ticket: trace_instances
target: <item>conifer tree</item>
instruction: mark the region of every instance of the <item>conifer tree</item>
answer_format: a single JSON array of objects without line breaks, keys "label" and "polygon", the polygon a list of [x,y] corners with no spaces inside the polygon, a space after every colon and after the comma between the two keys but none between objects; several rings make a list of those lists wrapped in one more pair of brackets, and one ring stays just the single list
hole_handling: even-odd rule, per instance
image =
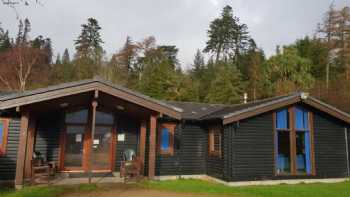
[{"label": "conifer tree", "polygon": [[66,64],[70,63],[70,57],[68,49],[66,48],[64,51],[62,58],[62,61],[60,61],[64,64]]}]

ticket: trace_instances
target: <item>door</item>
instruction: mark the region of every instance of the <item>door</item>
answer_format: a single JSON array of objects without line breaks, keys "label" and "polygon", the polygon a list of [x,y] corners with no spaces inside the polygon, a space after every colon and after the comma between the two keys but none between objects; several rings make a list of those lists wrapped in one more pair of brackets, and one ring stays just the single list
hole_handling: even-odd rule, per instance
[{"label": "door", "polygon": [[96,126],[95,129],[95,133],[93,141],[91,157],[92,157],[92,169],[95,170],[110,170],[111,168],[111,156],[112,149],[111,151],[112,133],[112,127],[110,126]]},{"label": "door", "polygon": [[113,142],[114,114],[101,111],[96,111],[96,120],[94,137],[91,137],[91,113],[86,109],[70,111],[65,114],[65,130],[61,144],[62,151],[61,156],[61,169],[65,171],[87,171],[89,163],[90,163],[89,158],[91,159],[91,164],[92,170],[102,170],[104,171],[112,169],[113,153]]},{"label": "door", "polygon": [[82,170],[83,166],[84,141],[85,131],[85,126],[79,125],[67,125],[66,128],[64,154],[64,169],[67,170]]}]

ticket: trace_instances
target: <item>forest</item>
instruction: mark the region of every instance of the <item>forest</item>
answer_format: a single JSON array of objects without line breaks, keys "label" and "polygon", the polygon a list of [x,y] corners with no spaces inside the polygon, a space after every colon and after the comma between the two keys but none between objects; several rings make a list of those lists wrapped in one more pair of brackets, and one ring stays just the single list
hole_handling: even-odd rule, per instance
[{"label": "forest", "polygon": [[134,40],[130,37],[124,38],[126,43],[114,52],[113,56],[107,56],[103,46],[104,41],[101,35],[102,27],[95,18],[89,18],[81,26],[80,34],[74,41],[75,51],[65,50],[58,54],[53,54],[53,46],[50,38],[43,35],[31,38],[31,23],[28,19],[18,20],[18,31],[15,37],[10,37],[10,32],[0,25],[0,91],[23,91],[68,82],[99,77],[117,84],[142,93],[157,99],[166,100],[232,104],[241,103],[246,92],[250,101],[301,91],[308,92],[315,97],[350,113],[350,7],[336,8],[333,4],[315,26],[315,34],[300,38],[290,45],[282,46],[276,46],[275,54],[267,58],[263,50],[258,46],[250,34],[248,26],[242,22],[231,7],[227,4],[221,11],[220,16],[212,21],[208,21],[207,35],[206,46],[193,54],[193,62],[190,69],[183,69],[177,56],[179,50],[177,46],[160,44],[153,35],[140,40]]}]

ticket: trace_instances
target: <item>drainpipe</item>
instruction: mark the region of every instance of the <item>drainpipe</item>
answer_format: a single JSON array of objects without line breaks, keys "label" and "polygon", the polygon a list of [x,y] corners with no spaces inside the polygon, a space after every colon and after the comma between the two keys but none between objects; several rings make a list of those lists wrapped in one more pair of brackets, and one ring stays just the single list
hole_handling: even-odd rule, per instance
[{"label": "drainpipe", "polygon": [[347,167],[347,174],[348,178],[350,176],[350,172],[349,159],[349,151],[348,136],[348,129],[346,126],[344,130],[345,134],[346,148]]}]

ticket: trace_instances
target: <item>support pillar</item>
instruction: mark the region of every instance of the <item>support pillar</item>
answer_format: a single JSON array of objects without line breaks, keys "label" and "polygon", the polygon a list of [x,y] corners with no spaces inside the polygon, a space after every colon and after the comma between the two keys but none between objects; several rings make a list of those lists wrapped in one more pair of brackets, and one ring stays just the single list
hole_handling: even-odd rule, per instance
[{"label": "support pillar", "polygon": [[21,189],[23,186],[24,181],[23,180],[24,176],[25,162],[26,154],[27,142],[27,138],[29,122],[29,111],[23,111],[21,115],[20,128],[19,142],[17,155],[16,170],[15,185],[16,189]]},{"label": "support pillar", "polygon": [[149,146],[149,160],[148,167],[149,167],[148,171],[148,175],[150,179],[153,179],[155,175],[155,171],[156,147],[156,136],[157,120],[157,116],[153,114],[152,114],[150,118],[150,127]]},{"label": "support pillar", "polygon": [[140,157],[142,164],[142,174],[144,174],[145,155],[146,141],[147,122],[146,121],[142,121],[140,127],[140,148],[139,146],[140,153]]}]

